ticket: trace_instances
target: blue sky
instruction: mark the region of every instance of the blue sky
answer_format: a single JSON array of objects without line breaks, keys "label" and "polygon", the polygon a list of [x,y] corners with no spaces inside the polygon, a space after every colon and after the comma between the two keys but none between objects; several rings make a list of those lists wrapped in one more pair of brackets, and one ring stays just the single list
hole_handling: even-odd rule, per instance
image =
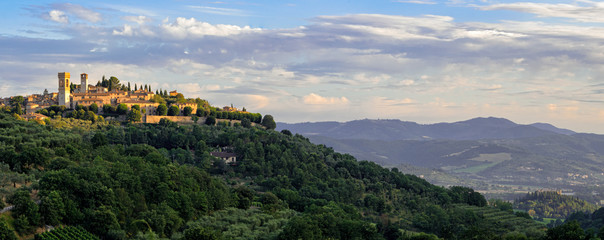
[{"label": "blue sky", "polygon": [[218,106],[232,105],[275,116],[278,121],[291,122],[336,120],[343,121],[364,118],[398,119],[428,123],[462,120],[487,116],[505,117],[520,123],[547,122],[578,131],[604,133],[604,13],[604,3],[596,1],[518,1],[466,0],[332,1],[115,1],[0,1],[0,84],[0,97],[41,92],[46,88],[57,92],[56,72],[88,73],[93,82],[105,75],[118,77],[123,82],[151,84],[154,89],[180,90],[188,97],[201,97]]}]

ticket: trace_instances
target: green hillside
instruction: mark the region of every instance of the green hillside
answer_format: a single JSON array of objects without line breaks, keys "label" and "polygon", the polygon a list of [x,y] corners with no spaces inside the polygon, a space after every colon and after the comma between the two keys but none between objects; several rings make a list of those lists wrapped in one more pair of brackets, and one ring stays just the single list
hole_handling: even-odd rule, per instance
[{"label": "green hillside", "polygon": [[576,212],[592,212],[597,209],[596,205],[584,201],[575,197],[562,195],[560,193],[551,191],[543,191],[539,192],[530,193],[514,202],[514,207],[528,212],[532,216],[543,218],[566,218]]},{"label": "green hillside", "polygon": [[[573,191],[576,196],[593,203],[599,202],[604,191],[604,178],[602,166],[604,162],[604,136],[598,135],[576,134],[571,136],[563,135],[555,135],[543,137],[512,139],[482,140],[425,140],[421,141],[407,140],[388,141],[359,139],[337,139],[321,136],[309,136],[312,142],[332,147],[337,151],[350,154],[359,159],[372,161],[386,167],[397,167],[404,164],[420,168],[412,173],[425,175],[432,183],[447,186],[458,184],[475,188],[490,197],[512,200],[527,193],[542,189],[568,189]],[[422,169],[436,169],[440,176],[425,173]],[[443,174],[450,175],[450,181],[441,181]]]},{"label": "green hillside", "polygon": [[[310,143],[306,137],[257,128],[197,125],[182,126],[166,121],[156,125],[132,124],[123,125],[91,123],[83,120],[52,119],[49,125],[17,120],[10,115],[0,114],[0,153],[3,173],[12,174],[15,178],[2,178],[3,196],[9,204],[16,205],[10,214],[9,225],[24,237],[43,225],[60,225],[79,226],[104,239],[127,239],[142,236],[181,239],[423,239],[430,236],[451,239],[498,239],[509,234],[537,239],[545,234],[541,226],[508,214],[497,215],[499,211],[488,207],[483,196],[467,187],[444,188],[433,185],[418,177],[387,169],[369,161],[358,161],[350,155],[338,153],[327,147]],[[215,151],[234,152],[238,162],[229,165],[209,154]]]}]

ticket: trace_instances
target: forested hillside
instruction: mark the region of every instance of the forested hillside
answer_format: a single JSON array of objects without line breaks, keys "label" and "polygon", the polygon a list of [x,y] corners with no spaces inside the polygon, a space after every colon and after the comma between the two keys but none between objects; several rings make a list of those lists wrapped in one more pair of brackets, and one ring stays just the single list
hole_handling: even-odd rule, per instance
[{"label": "forested hillside", "polygon": [[[461,187],[444,188],[433,185],[415,176],[384,168],[372,162],[358,161],[349,155],[337,153],[325,146],[312,144],[304,136],[258,128],[195,125],[182,127],[166,120],[157,125],[134,124],[130,125],[100,124],[82,120],[53,119],[49,125],[18,120],[9,115],[0,114],[0,158],[3,176],[14,176],[2,178],[3,198],[15,208],[0,221],[24,237],[43,225],[80,226],[103,239],[123,239],[147,236],[176,239],[434,239],[521,239],[525,237],[537,239],[545,235],[543,227],[526,218],[517,217],[487,206],[483,196],[469,188]],[[234,152],[238,161],[231,165],[209,154],[214,151]]]},{"label": "forested hillside", "polygon": [[537,192],[529,193],[522,198],[516,200],[514,204],[515,208],[525,210],[529,215],[544,218],[566,218],[576,212],[592,212],[597,209],[596,205],[584,201],[575,197],[562,195],[560,193],[552,191],[539,191]]}]

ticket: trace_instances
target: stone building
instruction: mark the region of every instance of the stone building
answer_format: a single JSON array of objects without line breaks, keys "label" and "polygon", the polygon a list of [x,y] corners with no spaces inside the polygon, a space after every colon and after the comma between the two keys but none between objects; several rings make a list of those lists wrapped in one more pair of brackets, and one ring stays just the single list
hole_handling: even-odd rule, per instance
[{"label": "stone building", "polygon": [[[84,73],[80,74],[80,85],[71,91],[70,72],[58,72],[58,92],[49,93],[46,89],[43,94],[33,94],[24,97],[24,102],[22,105],[25,113],[30,114],[36,113],[39,110],[55,105],[65,106],[66,108],[75,109],[77,105],[88,106],[96,104],[101,112],[104,105],[116,106],[120,104],[125,104],[130,109],[135,105],[139,106],[144,115],[154,115],[159,104],[153,101],[155,94],[142,88],[135,91],[123,91],[116,89],[109,92],[107,88],[88,84],[88,74]],[[175,105],[180,109],[181,115],[186,107],[192,107],[192,114],[196,113],[197,107],[197,103],[177,103]],[[0,106],[10,106],[10,98],[0,98]],[[179,92],[171,90],[170,95],[175,97]]]},{"label": "stone building", "polygon": [[182,115],[183,112],[185,107],[191,107],[192,109],[192,113],[190,114],[196,114],[197,108],[197,103],[175,103],[174,105],[178,107]]},{"label": "stone building", "polygon": [[[107,91],[107,88],[94,86],[88,84],[88,74],[84,73],[80,74],[81,80],[80,88],[75,89],[74,94],[69,93],[69,85],[69,79],[70,73],[59,73],[59,105],[65,106],[68,108],[74,108],[78,105],[89,106],[94,103],[100,108],[106,104],[116,106],[121,103],[126,104],[130,109],[132,105],[138,105],[146,109],[146,114],[154,113],[158,105],[159,104],[148,101],[153,98],[154,93],[142,89],[135,91],[125,91],[117,90]],[[64,97],[66,101],[60,101]]]},{"label": "stone building", "polygon": [[70,98],[70,73],[68,72],[59,72],[61,73],[58,73],[59,82],[58,80],[59,85],[58,104],[62,106],[66,106],[66,107],[71,105]]}]

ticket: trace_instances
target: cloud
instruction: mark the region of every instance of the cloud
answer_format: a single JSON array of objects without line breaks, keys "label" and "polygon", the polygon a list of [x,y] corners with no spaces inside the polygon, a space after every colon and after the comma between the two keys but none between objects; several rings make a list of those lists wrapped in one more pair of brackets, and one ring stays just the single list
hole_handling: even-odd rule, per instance
[{"label": "cloud", "polygon": [[[604,14],[602,14],[604,10],[604,3],[589,1],[577,1],[573,4],[561,4],[542,3],[526,2],[506,3],[496,4],[480,7],[481,10],[507,10],[531,13],[541,17],[552,17],[565,18],[581,22],[596,22],[600,23],[604,22]],[[582,5],[577,4],[582,2]]]},{"label": "cloud", "polygon": [[166,37],[177,39],[183,39],[191,37],[196,38],[207,36],[226,36],[240,34],[246,32],[256,32],[261,31],[261,29],[255,28],[250,28],[249,26],[241,27],[234,25],[227,25],[223,24],[213,25],[209,23],[197,21],[194,17],[189,19],[180,17],[175,20],[175,22],[162,24],[161,28],[163,31]]},{"label": "cloud", "polygon": [[102,21],[102,17],[100,13],[91,10],[80,5],[68,3],[62,4],[53,4],[47,7],[38,6],[37,8],[34,6],[28,10],[32,11],[36,11],[36,9],[52,8],[47,14],[43,15],[43,18],[49,20],[60,23],[69,23],[69,18],[72,17],[72,19],[79,19],[93,23],[96,23]]},{"label": "cloud", "polygon": [[[372,116],[422,121],[462,120],[484,114],[538,121],[537,117],[552,114],[545,106],[555,104],[559,110],[566,106],[578,106],[578,111],[567,111],[566,119],[571,119],[571,113],[589,119],[598,119],[601,105],[602,86],[597,83],[604,74],[604,27],[585,23],[573,25],[531,21],[466,22],[447,16],[404,16],[373,14],[353,14],[340,16],[317,16],[307,25],[283,29],[256,29],[245,26],[209,23],[193,18],[173,18],[154,24],[144,15],[115,18],[115,22],[91,25],[85,24],[54,25],[52,30],[67,35],[66,39],[47,39],[0,36],[0,69],[7,73],[0,80],[21,93],[29,88],[55,88],[55,82],[47,80],[59,71],[92,72],[115,75],[124,81],[151,83],[155,87],[186,92],[186,97],[201,97],[219,105],[233,104],[272,113],[279,120],[347,120]],[[70,13],[57,8],[67,20],[74,21]],[[20,87],[21,82],[31,84]]]},{"label": "cloud", "polygon": [[102,20],[101,14],[97,12],[91,10],[80,5],[74,4],[67,3],[59,5],[59,9],[60,8],[69,13],[76,15],[78,18],[94,23],[98,22]]},{"label": "cloud", "polygon": [[246,94],[246,105],[247,103],[249,107],[252,107],[249,109],[255,109],[259,110],[264,108],[268,106],[270,103],[271,102],[269,98],[265,96],[261,95],[248,94],[247,96]]},{"label": "cloud", "polygon": [[248,14],[244,11],[238,9],[226,8],[211,7],[205,6],[188,6],[188,8],[199,12],[213,14],[231,16],[248,16]]},{"label": "cloud", "polygon": [[127,36],[131,36],[133,35],[133,31],[131,26],[125,23],[122,30],[113,30],[113,35]]},{"label": "cloud", "polygon": [[487,87],[481,88],[479,88],[479,90],[486,91],[496,91],[501,89],[504,87],[500,84],[493,84]]},{"label": "cloud", "polygon": [[64,23],[64,24],[69,22],[68,16],[66,16],[64,12],[59,10],[51,10],[48,14],[47,19],[60,23]]},{"label": "cloud", "polygon": [[416,104],[416,101],[412,99],[408,98],[398,99],[394,99],[383,97],[375,97],[372,102],[377,107],[381,107],[402,106],[406,106]]},{"label": "cloud", "polygon": [[437,3],[431,0],[397,0],[399,1],[394,1],[392,2],[405,3],[421,4],[425,4],[432,5]]},{"label": "cloud", "polygon": [[320,105],[332,105],[336,104],[338,105],[345,104],[346,104],[350,101],[345,97],[339,97],[341,98],[333,97],[323,97],[319,95],[314,93],[311,93],[303,97],[303,101],[305,104]]},{"label": "cloud", "polygon": [[152,19],[146,16],[125,16],[121,18],[126,21],[135,22],[139,24],[142,24],[153,21],[152,20]]}]

